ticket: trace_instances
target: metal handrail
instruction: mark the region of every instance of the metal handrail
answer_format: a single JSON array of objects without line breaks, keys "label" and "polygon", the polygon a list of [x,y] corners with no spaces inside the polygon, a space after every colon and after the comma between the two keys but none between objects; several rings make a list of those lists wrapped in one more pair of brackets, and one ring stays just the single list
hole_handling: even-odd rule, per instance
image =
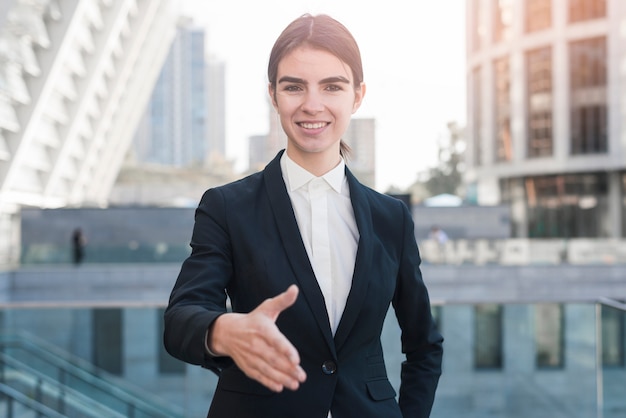
[{"label": "metal handrail", "polygon": [[[60,413],[69,399],[75,405],[80,405],[80,408],[88,410],[95,416],[123,416],[123,414],[118,414],[108,407],[90,398],[79,391],[65,385],[61,382],[52,378],[20,361],[13,358],[9,355],[0,352],[0,366],[2,370],[0,378],[3,383],[8,383],[7,372],[7,366],[16,371],[26,378],[33,378],[37,380],[36,389],[36,393],[42,392],[44,384],[59,391],[58,398]],[[35,398],[36,402],[39,399]]]},{"label": "metal handrail", "polygon": [[7,418],[13,418],[13,413],[12,402],[15,401],[28,408],[33,411],[37,412],[41,416],[51,418],[65,418],[67,417],[38,402],[5,384],[0,382],[0,393],[7,397],[6,402],[8,402],[8,411]]},{"label": "metal handrail", "polygon": [[[145,394],[140,394],[133,388],[120,382],[112,382],[108,380],[103,372],[95,369],[93,365],[81,359],[73,357],[44,341],[38,341],[35,337],[21,333],[17,335],[0,335],[0,346],[17,348],[48,363],[58,369],[60,373],[73,376],[83,382],[99,390],[104,394],[118,400],[127,406],[129,414],[139,410],[156,417],[176,417],[181,414],[173,412],[169,406],[165,405],[157,399]],[[150,402],[146,401],[143,397],[150,398]]]},{"label": "metal handrail", "polygon": [[621,302],[607,297],[603,297],[598,299],[598,303],[607,306],[611,307],[618,310],[626,312],[626,303]]}]

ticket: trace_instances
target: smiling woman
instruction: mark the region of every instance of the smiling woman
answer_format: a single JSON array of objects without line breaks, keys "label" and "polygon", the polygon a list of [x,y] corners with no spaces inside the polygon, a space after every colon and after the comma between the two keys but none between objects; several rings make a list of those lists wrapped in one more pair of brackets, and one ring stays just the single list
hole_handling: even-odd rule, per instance
[{"label": "smiling woman", "polygon": [[[393,418],[429,416],[441,372],[443,339],[433,325],[428,294],[419,267],[421,261],[415,240],[413,220],[406,204],[362,185],[350,171],[340,153],[340,141],[365,94],[359,49],[344,25],[326,15],[304,15],[292,22],[281,34],[273,47],[268,67],[269,93],[288,138],[286,151],[281,151],[263,170],[239,181],[206,191],[196,212],[191,255],[184,261],[165,312],[164,343],[169,353],[181,360],[213,370],[220,376],[208,417],[235,416],[239,418],[251,418],[272,416]],[[401,329],[406,359],[402,367],[399,400],[387,376],[380,335],[391,304]],[[227,294],[233,311],[226,311]]]}]

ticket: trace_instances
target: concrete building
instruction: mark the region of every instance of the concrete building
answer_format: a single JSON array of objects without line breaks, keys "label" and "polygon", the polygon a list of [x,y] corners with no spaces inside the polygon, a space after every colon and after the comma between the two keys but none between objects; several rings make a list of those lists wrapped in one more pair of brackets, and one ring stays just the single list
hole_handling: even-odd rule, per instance
[{"label": "concrete building", "polygon": [[146,1],[126,0],[107,2],[92,0],[65,0],[29,2],[13,0],[4,0],[0,8],[0,233],[0,266],[17,262],[19,243],[19,210],[21,206],[53,207],[106,204],[110,192],[142,112],[174,34],[174,17],[169,0]]},{"label": "concrete building", "polygon": [[626,45],[623,41],[623,23],[626,18],[626,3],[620,0],[538,0],[514,1],[468,0],[467,6],[468,155],[466,180],[471,193],[476,194],[479,204],[511,204],[514,235],[518,237],[624,237],[626,230],[624,195],[626,180],[626,74],[622,68],[626,57]]},{"label": "concrete building", "polygon": [[374,189],[376,185],[376,156],[375,152],[376,144],[376,127],[374,118],[353,118],[343,138],[345,142],[351,149],[350,155],[347,159],[347,164],[357,178],[364,184]]}]

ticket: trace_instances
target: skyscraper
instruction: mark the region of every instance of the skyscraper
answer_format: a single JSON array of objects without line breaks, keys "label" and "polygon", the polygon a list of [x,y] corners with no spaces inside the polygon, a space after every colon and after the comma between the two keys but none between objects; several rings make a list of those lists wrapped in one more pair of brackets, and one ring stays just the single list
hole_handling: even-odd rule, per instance
[{"label": "skyscraper", "polygon": [[189,18],[181,18],[177,25],[177,33],[153,91],[151,99],[146,109],[143,120],[135,138],[135,149],[136,157],[139,162],[147,162],[182,167],[202,164],[208,153],[207,127],[208,117],[207,94],[207,66],[205,58],[205,29],[195,25]]}]

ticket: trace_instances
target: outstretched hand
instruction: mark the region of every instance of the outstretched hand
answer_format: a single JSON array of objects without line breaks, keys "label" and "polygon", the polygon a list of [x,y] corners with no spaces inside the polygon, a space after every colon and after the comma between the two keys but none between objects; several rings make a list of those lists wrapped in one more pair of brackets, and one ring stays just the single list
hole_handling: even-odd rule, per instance
[{"label": "outstretched hand", "polygon": [[275,323],[280,313],[294,304],[298,295],[298,287],[292,284],[286,291],[261,303],[257,308],[247,314],[235,313],[226,313],[217,318],[214,323],[210,334],[208,343],[209,347],[215,354],[229,356],[247,376],[259,382],[271,390],[277,392],[282,391],[285,387],[292,390],[297,390],[300,384],[306,380],[306,374],[300,365],[300,358],[298,352],[288,339],[281,333]]}]

